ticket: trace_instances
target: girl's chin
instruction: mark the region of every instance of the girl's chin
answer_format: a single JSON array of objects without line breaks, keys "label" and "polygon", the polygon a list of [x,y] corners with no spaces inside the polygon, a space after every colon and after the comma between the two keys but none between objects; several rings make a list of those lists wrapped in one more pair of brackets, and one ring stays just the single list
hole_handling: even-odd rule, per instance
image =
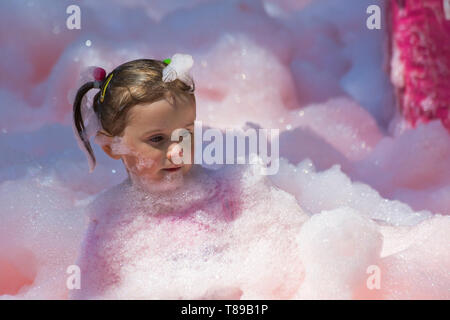
[{"label": "girl's chin", "polygon": [[146,175],[136,176],[132,179],[134,184],[147,191],[153,192],[162,191],[172,190],[182,186],[183,182],[184,169],[182,167],[177,170],[165,170],[161,169],[156,176],[154,175],[150,176]]}]

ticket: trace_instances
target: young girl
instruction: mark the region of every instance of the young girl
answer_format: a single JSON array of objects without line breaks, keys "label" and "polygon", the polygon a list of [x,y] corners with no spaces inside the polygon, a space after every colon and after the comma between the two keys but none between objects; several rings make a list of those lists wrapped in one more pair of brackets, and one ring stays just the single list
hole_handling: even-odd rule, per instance
[{"label": "young girl", "polygon": [[178,54],[164,61],[144,59],[123,63],[105,77],[100,68],[96,70],[96,81],[86,83],[79,89],[74,102],[74,127],[81,146],[88,154],[92,171],[96,163],[83,118],[81,102],[84,95],[92,88],[100,89],[93,99],[92,113],[99,123],[95,140],[110,157],[122,160],[129,177],[120,184],[101,193],[88,207],[90,223],[77,264],[81,270],[81,289],[71,291],[71,298],[80,299],[288,299],[294,295],[302,281],[303,270],[294,238],[306,218],[293,196],[272,186],[265,176],[257,175],[252,166],[238,165],[226,165],[217,171],[188,163],[176,164],[174,157],[182,155],[177,147],[179,141],[171,141],[171,134],[178,129],[186,129],[192,136],[196,114],[195,86],[189,71],[193,62],[191,56]]}]

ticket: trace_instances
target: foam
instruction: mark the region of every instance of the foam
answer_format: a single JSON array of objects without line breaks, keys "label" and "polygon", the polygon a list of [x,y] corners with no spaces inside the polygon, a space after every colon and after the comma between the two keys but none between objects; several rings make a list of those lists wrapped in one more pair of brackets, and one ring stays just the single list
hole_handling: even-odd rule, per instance
[{"label": "foam", "polygon": [[[2,299],[129,298],[229,298],[233,299],[362,298],[388,299],[409,298],[448,298],[450,183],[448,132],[437,121],[409,130],[400,119],[392,117],[395,112],[389,80],[382,67],[382,33],[365,29],[364,13],[371,0],[349,0],[344,7],[336,0],[287,1],[154,1],[150,2],[117,0],[112,3],[92,2],[83,4],[83,29],[71,32],[65,29],[65,4],[51,1],[1,2],[2,39],[0,93],[0,205],[0,294]],[[206,175],[194,170],[191,177],[170,179],[150,190],[151,196],[130,184],[122,162],[110,159],[101,149],[101,138],[92,142],[98,166],[88,175],[88,164],[72,134],[72,101],[81,80],[89,79],[89,68],[96,65],[109,71],[123,62],[144,57],[165,59],[177,52],[187,52],[194,57],[193,75],[196,83],[197,119],[208,126],[221,128],[262,127],[280,130],[280,173],[269,177],[258,176],[249,166],[226,166]],[[77,262],[87,271],[80,293],[67,290],[67,267]],[[381,269],[381,290],[369,291],[365,285],[370,264]],[[121,154],[130,154],[117,137],[113,149]],[[98,126],[90,121],[88,135],[92,138]],[[93,261],[103,262],[93,267],[87,262],[91,252]],[[141,168],[152,164],[141,156]],[[89,91],[86,103],[99,91]],[[174,212],[186,215],[170,221]],[[98,220],[97,232],[88,222]]]},{"label": "foam", "polygon": [[[151,195],[141,193],[127,182],[105,193],[94,202],[91,218],[92,222],[78,262],[85,278],[82,290],[75,292],[73,298],[123,298],[178,299],[207,298],[217,296],[248,299],[289,297],[298,286],[303,272],[296,248],[293,244],[293,236],[306,217],[292,196],[261,181],[267,179],[260,175],[256,182],[252,171],[244,165],[234,167],[228,166],[213,172],[198,168],[186,180],[183,188],[174,192]],[[280,288],[281,279],[286,280],[285,284]],[[166,288],[169,281],[172,287]],[[285,235],[280,238],[280,231]]]},{"label": "foam", "polygon": [[377,225],[370,219],[351,208],[342,207],[331,211],[324,211],[311,217],[302,227],[297,239],[305,268],[306,275],[301,287],[295,298],[320,299],[347,299],[354,298],[358,288],[364,286],[367,276],[366,271],[368,266],[377,264],[382,245],[382,237]]}]

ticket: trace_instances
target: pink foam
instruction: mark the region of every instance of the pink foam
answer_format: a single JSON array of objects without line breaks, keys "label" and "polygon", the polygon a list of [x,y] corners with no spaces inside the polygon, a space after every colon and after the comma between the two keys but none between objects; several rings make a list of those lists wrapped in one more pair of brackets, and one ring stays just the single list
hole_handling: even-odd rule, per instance
[{"label": "pink foam", "polygon": [[428,121],[432,119],[440,119],[446,127],[450,129],[449,104],[450,94],[450,20],[446,19],[443,0],[410,1],[406,0],[400,6],[398,1],[392,1],[392,42],[394,58],[392,64],[392,71],[393,77],[397,78],[397,87],[402,114],[411,126],[415,126],[419,123]]},{"label": "pink foam", "polygon": [[[65,4],[51,2],[1,2],[0,37],[2,43],[0,93],[0,206],[0,299],[133,298],[229,298],[233,299],[360,298],[388,299],[405,298],[448,298],[450,186],[448,133],[438,120],[420,124],[416,114],[432,119],[445,117],[446,111],[438,108],[423,114],[425,93],[437,94],[432,106],[439,106],[448,100],[448,87],[438,71],[438,63],[447,64],[445,35],[437,32],[415,32],[427,22],[434,27],[438,21],[427,11],[398,20],[397,29],[406,24],[412,32],[397,33],[401,45],[399,59],[405,67],[405,116],[418,123],[412,131],[394,120],[388,129],[394,107],[389,97],[389,80],[382,68],[382,33],[369,32],[360,18],[372,0],[355,0],[348,7],[335,0],[293,1],[151,1],[115,1],[108,6],[95,2],[84,3],[82,30],[68,31],[64,23]],[[200,175],[181,195],[168,193],[166,197],[141,199],[138,192],[127,194],[120,183],[127,177],[122,162],[110,160],[92,140],[98,165],[90,175],[85,157],[74,138],[71,127],[73,98],[88,67],[99,66],[108,72],[121,63],[142,57],[164,59],[179,51],[193,54],[198,118],[206,125],[223,128],[262,127],[280,130],[280,170],[276,176],[260,177],[244,166],[229,167],[208,178]],[[68,267],[78,263],[84,271],[81,291],[71,291],[66,285]],[[415,35],[424,35],[428,45],[438,44],[431,58],[403,43]],[[366,284],[369,264],[381,269],[381,290],[369,290]],[[414,82],[416,70],[425,77],[423,82]],[[412,64],[415,58],[424,58],[423,65]],[[235,190],[224,197],[220,190]],[[152,212],[171,214],[157,217]],[[416,5],[407,1],[408,10]]]}]

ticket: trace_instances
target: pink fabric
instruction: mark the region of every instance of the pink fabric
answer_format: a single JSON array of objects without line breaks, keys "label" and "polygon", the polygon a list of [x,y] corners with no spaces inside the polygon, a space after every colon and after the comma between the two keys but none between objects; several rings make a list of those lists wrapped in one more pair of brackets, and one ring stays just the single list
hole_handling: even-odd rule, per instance
[{"label": "pink fabric", "polygon": [[443,0],[405,0],[401,1],[392,0],[392,20],[393,60],[397,50],[398,57],[397,61],[393,61],[393,72],[400,70],[400,83],[393,83],[397,88],[400,109],[407,122],[413,127],[422,122],[427,122],[433,119],[440,118],[445,126],[450,130],[449,108],[450,94],[450,20],[446,20]]}]

